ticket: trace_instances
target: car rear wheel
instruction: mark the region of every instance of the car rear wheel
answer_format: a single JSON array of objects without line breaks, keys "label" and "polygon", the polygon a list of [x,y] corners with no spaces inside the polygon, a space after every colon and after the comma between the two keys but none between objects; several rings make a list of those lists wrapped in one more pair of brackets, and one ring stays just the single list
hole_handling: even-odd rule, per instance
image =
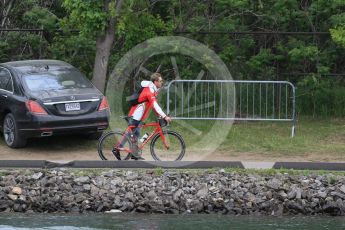
[{"label": "car rear wheel", "polygon": [[3,122],[3,134],[5,142],[9,147],[14,148],[18,148],[23,147],[26,145],[27,141],[24,137],[20,135],[15,119],[13,115],[13,114],[10,113],[6,115]]}]

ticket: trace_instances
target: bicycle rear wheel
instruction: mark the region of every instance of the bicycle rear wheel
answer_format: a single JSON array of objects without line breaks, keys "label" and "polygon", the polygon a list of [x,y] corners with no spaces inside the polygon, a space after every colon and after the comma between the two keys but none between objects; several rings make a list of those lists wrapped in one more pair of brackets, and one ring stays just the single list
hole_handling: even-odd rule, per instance
[{"label": "bicycle rear wheel", "polygon": [[[104,160],[117,160],[117,159],[114,154],[114,151],[118,148],[120,144],[122,144],[121,148],[129,149],[133,148],[131,147],[132,145],[130,139],[126,136],[122,134],[124,133],[111,131],[106,133],[99,139],[98,146],[98,153],[101,159]],[[127,160],[130,158],[130,154],[126,151],[119,151],[122,160]]]},{"label": "bicycle rear wheel", "polygon": [[183,139],[177,132],[171,131],[163,131],[163,133],[165,137],[168,148],[165,145],[163,141],[161,136],[157,133],[153,138],[151,142],[150,149],[151,154],[154,159],[158,161],[174,161],[181,160],[183,157],[185,153],[185,143]]}]

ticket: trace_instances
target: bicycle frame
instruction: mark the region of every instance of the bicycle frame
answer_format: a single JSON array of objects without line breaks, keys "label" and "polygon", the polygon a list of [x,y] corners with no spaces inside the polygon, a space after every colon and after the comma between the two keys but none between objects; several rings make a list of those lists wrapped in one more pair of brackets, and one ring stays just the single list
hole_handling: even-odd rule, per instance
[{"label": "bicycle frame", "polygon": [[[139,125],[138,128],[154,127],[156,127],[156,128],[147,138],[140,146],[137,147],[141,150],[142,150],[147,143],[148,143],[158,132],[161,137],[163,141],[164,145],[168,150],[169,148],[169,146],[163,133],[163,131],[159,123],[160,122],[155,122],[151,123]],[[131,149],[125,148],[117,148],[116,146],[118,146],[123,140],[127,135],[128,133],[132,133],[133,131],[133,129],[137,128],[136,126],[133,126],[131,125],[127,127],[122,136],[121,140],[117,141],[119,142],[114,146],[120,151],[124,151],[128,153],[131,153],[132,151]]]}]

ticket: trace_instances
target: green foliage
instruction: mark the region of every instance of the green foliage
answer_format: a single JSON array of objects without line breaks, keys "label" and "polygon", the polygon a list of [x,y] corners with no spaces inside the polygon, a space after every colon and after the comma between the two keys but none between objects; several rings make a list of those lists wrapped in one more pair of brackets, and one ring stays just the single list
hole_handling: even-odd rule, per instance
[{"label": "green foliage", "polygon": [[301,47],[296,47],[289,51],[288,53],[291,61],[297,63],[303,61],[315,61],[318,56],[318,48],[315,46],[303,46]]},{"label": "green foliage", "polygon": [[[204,1],[194,0],[184,1],[176,0],[164,1],[124,0],[121,14],[116,16],[115,1],[81,0],[56,0],[52,1],[22,0],[14,2],[4,26],[8,28],[45,28],[45,33],[17,33],[2,32],[0,38],[0,61],[4,61],[39,58],[51,58],[64,60],[73,64],[91,77],[95,54],[95,38],[103,34],[110,18],[117,17],[116,35],[110,59],[109,72],[113,68],[119,59],[130,49],[141,42],[156,36],[172,35],[174,31],[255,31],[298,31],[330,31],[331,37],[322,35],[308,36],[284,35],[235,35],[215,34],[211,35],[187,34],[182,35],[201,42],[217,53],[228,67],[234,79],[289,80],[298,86],[297,93],[298,112],[302,114],[336,116],[344,116],[344,92],[345,83],[341,78],[333,79],[327,75],[334,73],[345,74],[344,56],[345,48],[345,0],[323,0],[307,1],[285,0],[224,0]],[[181,78],[192,79],[198,75],[202,67],[186,57],[176,56]],[[146,68],[153,70],[162,65],[161,71],[170,80],[174,78],[170,57],[165,57],[148,61]],[[9,6],[7,1],[1,1],[0,8],[5,10],[0,12],[1,20]],[[70,29],[77,29],[82,32],[78,35],[66,33]],[[63,29],[65,34],[56,33],[54,29]]]},{"label": "green foliage", "polygon": [[5,37],[0,37],[0,46],[5,47],[0,52],[0,61],[19,60],[38,58],[45,56],[42,47],[46,47],[47,43],[44,39],[42,39],[40,35],[31,33],[8,32]]},{"label": "green foliage", "polygon": [[340,45],[344,47],[345,47],[345,25],[343,28],[331,29],[330,30],[332,37],[333,40]]},{"label": "green foliage", "polygon": [[272,54],[270,49],[260,49],[259,53],[254,56],[252,56],[248,62],[248,66],[249,66],[252,72],[251,73],[252,79],[256,79],[261,78],[260,80],[263,80],[269,78],[274,75],[275,71],[274,65],[273,67],[272,64],[274,60],[274,55]]},{"label": "green foliage", "polygon": [[90,80],[92,76],[93,63],[95,54],[95,42],[91,39],[87,39],[89,38],[79,35],[73,35],[68,37],[55,37],[52,43],[49,48],[49,54],[51,58],[65,61],[73,65],[78,67]]},{"label": "green foliage", "polygon": [[6,61],[11,59],[10,58],[10,56],[9,58],[11,48],[10,47],[10,46],[6,40],[2,40],[1,38],[0,43],[0,62]]},{"label": "green foliage", "polygon": [[[341,14],[332,15],[330,18],[330,20],[333,26],[334,27],[330,29],[331,36],[334,41],[343,47],[345,47],[345,13],[339,13]],[[345,3],[342,1],[335,1],[335,3],[334,3],[337,7],[341,7],[345,8]]]},{"label": "green foliage", "polygon": [[23,16],[23,22],[30,26],[34,28],[40,28],[48,30],[53,30],[58,28],[57,21],[58,23],[58,18],[51,12],[48,9],[36,6],[34,6],[31,10],[27,11]]},{"label": "green foliage", "polygon": [[157,176],[162,176],[164,174],[164,170],[160,167],[155,167],[154,170],[154,174]]},{"label": "green foliage", "polygon": [[158,16],[152,15],[146,12],[141,13],[136,15],[134,14],[130,14],[123,17],[119,23],[117,29],[118,34],[125,40],[124,49],[128,50],[140,43],[150,38],[157,36],[159,31],[172,30],[172,28],[170,25],[166,25],[162,19]]},{"label": "green foliage", "polygon": [[311,114],[314,116],[318,115],[321,116],[342,116],[345,111],[345,87],[330,79],[324,78],[319,75],[310,75],[305,77],[298,84],[297,89],[297,106],[299,114]]},{"label": "green foliage", "polygon": [[85,1],[83,0],[64,0],[62,4],[67,10],[70,15],[62,20],[62,25],[66,27],[71,28],[79,29],[83,35],[95,35],[100,33],[104,33],[104,31],[107,25],[107,19],[111,16],[109,11],[104,10],[104,1],[92,0]]}]

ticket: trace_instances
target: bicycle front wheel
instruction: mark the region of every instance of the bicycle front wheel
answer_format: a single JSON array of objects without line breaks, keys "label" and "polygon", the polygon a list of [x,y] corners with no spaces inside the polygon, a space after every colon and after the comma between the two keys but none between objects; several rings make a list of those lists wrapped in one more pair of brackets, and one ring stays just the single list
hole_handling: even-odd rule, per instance
[{"label": "bicycle front wheel", "polygon": [[163,131],[164,136],[166,141],[165,144],[160,134],[156,134],[153,138],[151,142],[150,149],[151,154],[153,158],[154,159],[158,161],[177,161],[182,159],[185,153],[185,143],[182,137],[177,132],[171,131]]},{"label": "bicycle front wheel", "polygon": [[[124,133],[111,131],[106,133],[99,139],[98,146],[98,153],[101,159],[104,160],[118,160],[115,156],[115,151],[117,151],[119,147],[123,148],[128,150],[131,149],[131,142],[129,138],[125,135],[122,134]],[[123,160],[127,160],[130,158],[130,154],[126,151],[122,150],[123,151],[119,151],[121,159]]]}]

